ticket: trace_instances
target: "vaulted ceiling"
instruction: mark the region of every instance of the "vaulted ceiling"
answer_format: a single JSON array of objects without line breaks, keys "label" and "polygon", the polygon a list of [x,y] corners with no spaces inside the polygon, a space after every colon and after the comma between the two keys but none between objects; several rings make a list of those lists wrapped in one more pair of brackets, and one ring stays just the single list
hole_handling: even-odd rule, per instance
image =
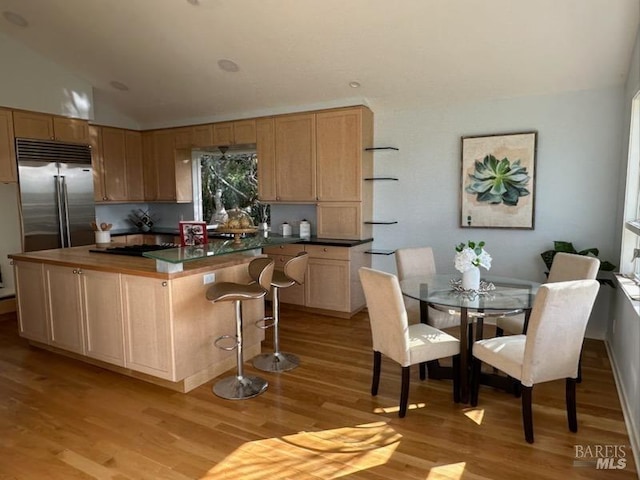
[{"label": "vaulted ceiling", "polygon": [[[298,106],[362,103],[386,106],[431,105],[602,88],[624,84],[640,17],[639,0],[107,0],[0,0],[0,12],[12,12],[23,17],[29,24],[21,27],[0,16],[0,31],[82,77],[94,86],[94,95],[144,126],[207,118],[236,118],[283,111]],[[220,69],[219,60],[230,60],[236,72]],[[125,92],[113,87],[112,81],[128,86]],[[358,89],[349,85],[358,81]]]}]

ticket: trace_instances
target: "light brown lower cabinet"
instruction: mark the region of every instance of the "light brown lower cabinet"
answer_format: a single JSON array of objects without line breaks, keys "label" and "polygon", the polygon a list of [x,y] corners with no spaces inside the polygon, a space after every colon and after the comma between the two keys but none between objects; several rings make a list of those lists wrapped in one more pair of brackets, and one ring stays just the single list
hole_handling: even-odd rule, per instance
[{"label": "light brown lower cabinet", "polygon": [[50,330],[50,345],[79,354],[84,354],[85,350],[84,346],[81,295],[80,290],[81,286],[77,268],[65,267],[50,265],[45,265],[44,270],[48,317]]},{"label": "light brown lower cabinet", "polygon": [[[20,334],[37,345],[60,353],[71,352],[76,359],[86,357],[100,361],[99,365],[146,380],[183,392],[189,391],[234,367],[236,363],[235,352],[214,348],[215,339],[224,334],[235,335],[234,307],[231,302],[212,303],[206,299],[206,292],[210,285],[203,282],[203,275],[215,275],[215,281],[249,283],[247,264],[252,256],[228,266],[166,280],[160,278],[94,270],[78,267],[14,260]],[[243,301],[244,337],[246,359],[260,353],[264,331],[255,326],[255,322],[264,317],[264,300]]]},{"label": "light brown lower cabinet", "polygon": [[48,322],[43,269],[43,265],[38,263],[14,261],[14,274],[17,296],[16,294],[19,324],[19,332],[22,337],[35,341],[45,343],[49,343],[49,322]]},{"label": "light brown lower cabinet", "polygon": [[370,242],[352,247],[296,244],[289,244],[265,248],[263,252],[273,258],[276,263],[276,268],[281,268],[287,260],[291,258],[301,251],[307,251],[309,255],[308,265],[304,285],[290,287],[282,290],[280,296],[281,302],[305,307],[315,310],[344,317],[353,315],[363,308],[366,304],[363,291],[359,280],[358,269],[363,266],[371,266],[371,256],[364,252],[370,248]]},{"label": "light brown lower cabinet", "polygon": [[109,273],[83,269],[79,267],[44,265],[44,272],[51,345],[60,348],[120,366],[124,365],[122,309],[113,307],[121,305],[120,290],[120,274]]},{"label": "light brown lower cabinet", "polygon": [[125,358],[127,367],[138,371],[169,380],[174,380],[173,339],[171,325],[171,312],[170,281],[131,275],[122,275],[124,317],[125,331]]}]

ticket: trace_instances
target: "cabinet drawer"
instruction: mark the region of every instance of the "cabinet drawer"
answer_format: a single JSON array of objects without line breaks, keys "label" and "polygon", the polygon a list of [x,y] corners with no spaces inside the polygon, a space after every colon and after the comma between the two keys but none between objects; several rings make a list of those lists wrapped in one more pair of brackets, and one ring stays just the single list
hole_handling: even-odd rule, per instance
[{"label": "cabinet drawer", "polygon": [[348,247],[325,246],[319,245],[305,245],[305,250],[309,253],[310,257],[315,258],[320,258],[340,260],[349,260],[350,256],[350,251]]},{"label": "cabinet drawer", "polygon": [[284,244],[279,246],[267,247],[263,248],[263,253],[272,256],[275,258],[280,255],[285,255],[294,256],[301,252],[305,250],[305,245],[289,244]]}]

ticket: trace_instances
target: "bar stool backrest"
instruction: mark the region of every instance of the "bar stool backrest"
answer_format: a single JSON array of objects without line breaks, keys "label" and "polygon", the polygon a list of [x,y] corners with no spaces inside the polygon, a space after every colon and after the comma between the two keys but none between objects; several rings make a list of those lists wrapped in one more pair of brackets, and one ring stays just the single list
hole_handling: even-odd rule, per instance
[{"label": "bar stool backrest", "polygon": [[308,263],[308,259],[309,255],[308,252],[299,252],[297,255],[285,263],[283,270],[286,277],[287,277],[299,285],[303,284]]},{"label": "bar stool backrest", "polygon": [[269,292],[274,269],[274,261],[267,257],[260,257],[251,261],[248,268],[250,277],[256,281],[266,292]]}]

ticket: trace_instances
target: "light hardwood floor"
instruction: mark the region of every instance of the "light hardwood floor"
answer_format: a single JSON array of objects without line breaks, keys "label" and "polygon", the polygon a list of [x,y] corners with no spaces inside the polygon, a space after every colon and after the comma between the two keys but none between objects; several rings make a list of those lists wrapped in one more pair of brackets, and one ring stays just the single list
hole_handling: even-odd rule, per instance
[{"label": "light hardwood floor", "polygon": [[[283,310],[280,348],[300,355],[302,365],[294,371],[280,374],[261,373],[271,382],[265,395],[246,401],[225,401],[214,396],[208,383],[187,394],[180,394],[29,346],[16,335],[15,314],[3,315],[0,322],[0,479],[330,479],[343,478],[374,479],[636,479],[636,471],[604,343],[587,340],[583,360],[584,382],[578,386],[578,434],[568,432],[564,403],[564,382],[551,382],[534,388],[534,445],[524,442],[519,400],[508,394],[483,387],[477,409],[452,402],[450,381],[419,381],[417,369],[413,370],[409,412],[403,420],[396,417],[401,375],[399,366],[383,358],[380,392],[375,398],[370,395],[372,357],[368,321],[365,312],[347,320]],[[596,470],[594,466],[574,467],[575,445],[625,445],[627,467],[623,470]],[[248,361],[245,373],[255,372]],[[264,350],[272,346],[268,334]]]}]

